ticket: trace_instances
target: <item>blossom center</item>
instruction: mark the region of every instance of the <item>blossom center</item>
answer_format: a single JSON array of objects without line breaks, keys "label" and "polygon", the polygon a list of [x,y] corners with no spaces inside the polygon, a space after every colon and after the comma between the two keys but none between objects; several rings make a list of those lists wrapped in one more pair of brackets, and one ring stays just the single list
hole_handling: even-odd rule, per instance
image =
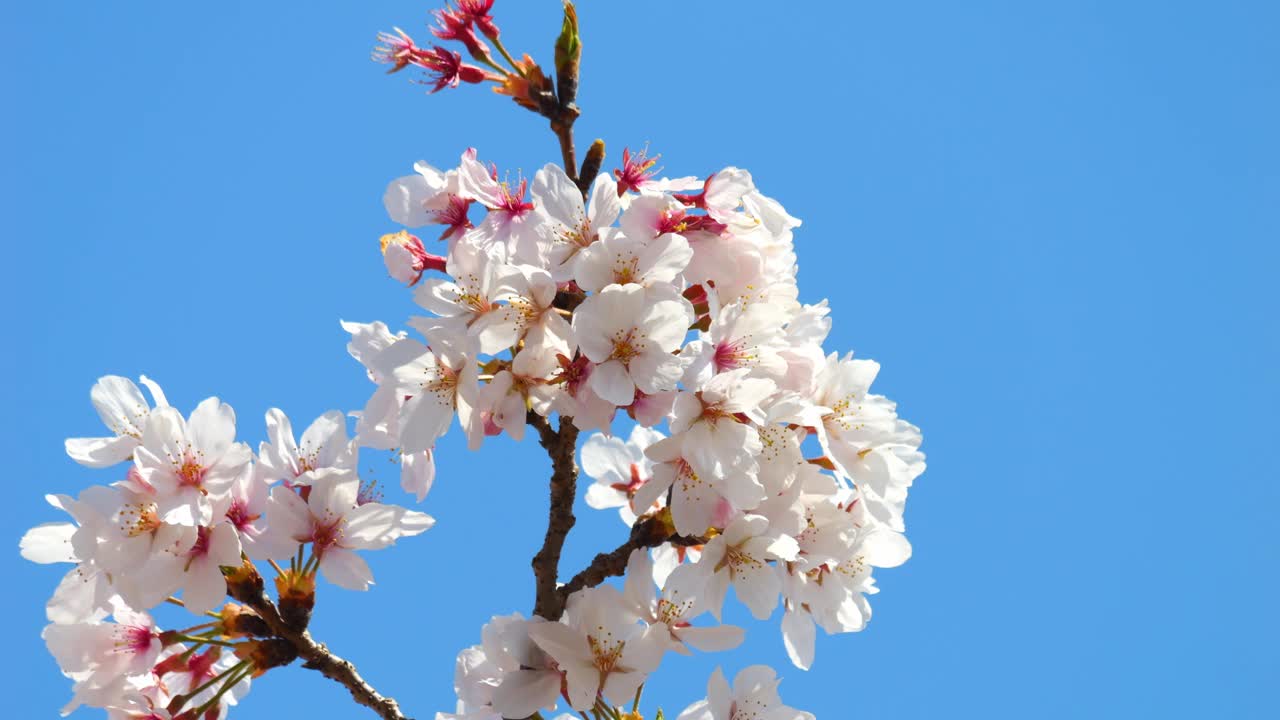
[{"label": "blossom center", "polygon": [[175,472],[179,479],[181,485],[189,487],[200,488],[207,470],[202,460],[197,456],[201,453],[193,454],[190,449],[184,455],[181,463],[176,467]]},{"label": "blossom center", "polygon": [[614,639],[611,632],[606,631],[603,627],[598,627],[597,631],[605,633],[603,637],[598,637],[594,635],[588,635],[588,641],[593,657],[595,666],[602,675],[613,671],[622,653],[625,643]]},{"label": "blossom center", "polygon": [[745,366],[756,359],[756,355],[749,350],[741,341],[725,341],[718,344],[715,348],[713,362],[717,371],[721,372]]},{"label": "blossom center", "polygon": [[637,337],[637,329],[633,328],[624,332],[620,331],[613,336],[612,343],[613,347],[610,359],[615,359],[619,361],[626,367],[634,358],[642,353],[644,349],[644,340],[643,336]]},{"label": "blossom center", "polygon": [[120,626],[116,631],[115,650],[120,653],[139,654],[148,651],[155,636],[150,628],[139,626]]},{"label": "blossom center", "polygon": [[318,556],[330,547],[337,545],[343,536],[343,517],[336,517],[322,522],[316,520],[310,540],[314,545],[314,551]]},{"label": "blossom center", "polygon": [[158,506],[154,503],[137,503],[124,506],[119,515],[120,529],[128,537],[134,537],[158,530],[162,524],[158,515]]},{"label": "blossom center", "polygon": [[615,483],[611,485],[612,488],[626,494],[629,499],[633,499],[639,489],[647,480],[641,476],[639,466],[633,462],[630,466],[630,481],[626,483]]},{"label": "blossom center", "polygon": [[238,499],[234,499],[227,511],[226,517],[238,530],[244,531],[254,522],[260,517],[260,514],[255,514],[250,511],[245,501]]}]

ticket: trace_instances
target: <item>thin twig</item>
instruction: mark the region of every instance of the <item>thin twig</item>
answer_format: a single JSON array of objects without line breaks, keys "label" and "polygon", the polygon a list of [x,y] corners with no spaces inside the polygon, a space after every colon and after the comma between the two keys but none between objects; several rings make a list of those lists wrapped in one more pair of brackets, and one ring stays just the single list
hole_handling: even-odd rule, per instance
[{"label": "thin twig", "polygon": [[610,577],[624,575],[630,554],[636,549],[656,547],[668,542],[682,546],[692,546],[705,544],[707,539],[699,537],[690,537],[670,534],[666,525],[654,517],[635,523],[628,539],[612,551],[597,554],[590,564],[557,590],[562,605],[570,594],[582,589],[597,586]]},{"label": "thin twig", "polygon": [[347,687],[356,703],[373,709],[383,720],[410,720],[400,710],[396,700],[381,695],[366,681],[362,678],[353,664],[331,652],[321,643],[317,643],[305,629],[299,631],[285,622],[276,606],[265,593],[260,578],[258,582],[229,583],[233,596],[253,609],[267,624],[276,636],[292,644],[304,662],[303,667],[319,671],[324,676]]}]

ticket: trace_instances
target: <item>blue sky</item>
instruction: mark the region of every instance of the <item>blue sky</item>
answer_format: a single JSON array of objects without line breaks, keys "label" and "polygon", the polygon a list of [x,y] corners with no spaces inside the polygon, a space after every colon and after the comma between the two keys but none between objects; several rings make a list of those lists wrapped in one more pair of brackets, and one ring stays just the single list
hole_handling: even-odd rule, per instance
[{"label": "blue sky", "polygon": [[[672,175],[707,174],[732,163],[750,169],[761,188],[806,222],[797,234],[803,300],[830,298],[835,324],[829,346],[882,361],[878,385],[923,432],[931,466],[915,487],[906,520],[915,555],[905,567],[880,573],[873,623],[861,634],[819,638],[816,667],[806,674],[787,665],[776,625],[729,614],[750,630],[740,651],[668,661],[645,695],[674,712],[703,695],[709,671],[767,661],[783,673],[783,698],[824,718],[1045,717],[1274,717],[1280,676],[1275,465],[1278,345],[1275,273],[1280,264],[1280,10],[1265,2],[1010,2],[816,3],[680,2],[612,3],[584,0],[580,145],[602,136],[615,162],[623,146],[649,144]],[[17,3],[0,32],[3,144],[0,191],[8,253],[0,286],[10,338],[0,356],[3,455],[8,462],[4,613],[8,620],[7,714],[47,717],[70,693],[39,638],[44,602],[59,572],[20,561],[15,544],[25,527],[57,517],[40,497],[116,478],[78,467],[61,453],[61,439],[98,431],[87,390],[99,374],[152,375],[185,411],[214,393],[237,408],[244,438],[257,445],[266,408],[278,405],[302,423],[329,408],[359,408],[371,387],[346,353],[338,319],[402,322],[414,308],[381,266],[375,239],[393,229],[379,203],[384,184],[420,159],[447,166],[470,144],[489,160],[530,173],[559,155],[543,120],[475,87],[428,97],[403,76],[386,77],[367,58],[375,32],[396,25],[421,36],[428,4],[399,1],[334,4]],[[452,705],[452,660],[489,616],[532,607],[529,559],[542,532],[547,468],[536,444],[500,442],[468,455],[452,433],[439,456],[440,480],[422,508],[439,519],[433,531],[370,557],[378,583],[367,595],[322,586],[315,632],[420,720]],[[294,667],[260,681],[236,717],[372,718],[323,677]],[[547,63],[559,21],[557,0],[497,1],[507,45]],[[615,516],[582,509],[563,564],[571,572],[624,535]]]}]

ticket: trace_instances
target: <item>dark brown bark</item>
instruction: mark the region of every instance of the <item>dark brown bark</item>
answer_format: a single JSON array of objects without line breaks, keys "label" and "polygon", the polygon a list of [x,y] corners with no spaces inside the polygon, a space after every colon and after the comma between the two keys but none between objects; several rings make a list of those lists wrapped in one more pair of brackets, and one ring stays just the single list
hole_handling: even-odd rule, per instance
[{"label": "dark brown bark", "polygon": [[552,460],[553,471],[550,483],[550,502],[547,528],[542,546],[532,561],[536,584],[536,594],[534,614],[553,621],[559,618],[563,612],[564,598],[557,590],[558,566],[565,539],[576,521],[573,510],[576,493],[577,467],[575,461],[578,430],[570,418],[560,418],[559,430],[553,430],[546,418],[531,412],[528,420],[538,430],[540,442]]}]

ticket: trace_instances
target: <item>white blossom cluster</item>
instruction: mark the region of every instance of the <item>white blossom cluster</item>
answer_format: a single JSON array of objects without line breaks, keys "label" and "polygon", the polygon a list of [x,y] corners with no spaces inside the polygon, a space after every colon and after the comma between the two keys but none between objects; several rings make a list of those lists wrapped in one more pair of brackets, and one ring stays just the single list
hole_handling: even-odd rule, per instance
[{"label": "white blossom cluster", "polygon": [[[49,522],[29,530],[21,540],[22,556],[39,563],[71,563],[71,567],[47,604],[46,643],[63,671],[74,683],[74,696],[63,715],[83,704],[107,709],[112,717],[168,719],[174,698],[185,710],[201,709],[205,718],[216,718],[246,692],[255,668],[226,641],[232,609],[214,613],[228,595],[223,568],[238,568],[250,559],[290,561],[310,547],[308,562],[335,585],[364,590],[373,582],[367,563],[354,551],[384,548],[399,538],[424,532],[434,521],[425,514],[377,502],[355,472],[357,446],[347,435],[345,415],[332,410],[313,422],[297,440],[287,416],[274,408],[266,414],[267,436],[256,456],[247,444],[236,441],[236,416],[230,406],[213,397],[202,402],[186,417],[168,403],[160,387],[143,376],[151,402],[130,379],[107,375],[94,384],[90,396],[110,436],[66,441],[66,450],[73,460],[92,468],[111,469],[120,479],[107,485],[89,487],[76,498],[50,494],[48,503],[70,515],[72,522]],[[184,632],[162,632],[145,611],[167,601],[182,605],[194,615],[215,614],[219,620]]]},{"label": "white blossom cluster", "polygon": [[[433,447],[457,419],[472,449],[499,433],[522,439],[530,413],[568,418],[581,430],[598,431],[582,448],[582,466],[595,480],[585,497],[593,508],[617,508],[626,524],[653,519],[669,523],[680,541],[631,555],[624,591],[604,585],[574,592],[560,622],[497,616],[457,661],[458,712],[440,717],[479,720],[528,716],[563,699],[578,712],[627,701],[667,652],[726,650],[742,642],[741,628],[689,622],[707,612],[718,621],[729,587],[757,619],[767,619],[783,599],[782,636],[794,665],[807,669],[813,661],[816,626],[831,634],[861,630],[869,618],[873,568],[897,567],[911,555],[902,520],[908,488],[925,467],[919,429],[897,416],[895,403],[870,391],[879,364],[822,349],[830,328],[827,304],[801,304],[792,234],[800,222],[756,189],[750,173],[731,166],[705,179],[654,179],[650,161],[628,155],[624,168],[594,180],[587,201],[561,167],[548,163],[527,183],[505,181],[468,149],[457,168],[442,172],[424,163],[389,185],[384,201],[392,219],[410,229],[440,224],[448,252],[438,257],[406,229],[382,238],[387,269],[431,315],[407,321],[419,337],[391,333],[383,323],[349,324],[352,352],[378,386],[357,422],[361,443],[402,450],[404,488],[422,495],[430,484]],[[732,714],[724,676],[713,678],[707,701],[689,708],[683,718],[765,717],[780,720],[810,716],[781,706],[768,668],[750,668],[739,675],[733,697],[761,703],[756,715]],[[636,424],[627,442],[612,434],[620,410]]]},{"label": "white blossom cluster", "polygon": [[[91,390],[91,400],[110,433],[105,437],[67,440],[66,451],[78,464],[114,472],[113,482],[47,500],[72,519],[33,527],[20,542],[24,558],[72,565],[47,605],[46,644],[75,689],[66,713],[81,705],[103,708],[115,719],[214,720],[248,691],[249,679],[274,666],[248,621],[263,621],[228,598],[229,583],[257,577],[254,561],[271,562],[281,591],[311,592],[316,572],[340,587],[364,591],[373,580],[358,550],[380,549],[432,527],[432,517],[387,503],[355,472],[361,447],[399,453],[402,487],[422,501],[435,479],[433,449],[457,418],[472,450],[501,433],[521,441],[530,422],[554,416],[592,434],[580,449],[590,507],[616,508],[626,525],[662,528],[664,541],[631,551],[622,587],[588,584],[569,595],[562,618],[498,616],[482,629],[481,642],[457,656],[457,711],[436,716],[466,720],[539,717],[563,700],[573,710],[615,718],[668,653],[717,652],[739,646],[744,630],[720,622],[729,587],[755,618],[765,620],[782,604],[781,631],[788,656],[802,670],[813,664],[816,627],[833,634],[861,630],[869,618],[873,568],[895,567],[910,557],[902,516],[908,489],[925,467],[918,428],[898,418],[894,403],[870,391],[878,364],[823,351],[830,324],[826,303],[800,303],[792,231],[801,223],[757,190],[749,172],[729,167],[707,178],[655,179],[652,159],[624,153],[624,167],[592,182],[588,201],[562,169],[549,163],[526,182],[506,182],[469,150],[445,173],[424,163],[389,185],[384,200],[392,219],[410,229],[440,224],[446,255],[435,255],[407,229],[382,237],[386,268],[430,315],[408,319],[414,336],[379,323],[345,323],[351,352],[377,386],[348,437],[347,413],[328,411],[297,437],[283,411],[270,409],[258,453],[237,439],[233,408],[211,397],[184,417],[152,381],[105,376]],[[732,688],[717,669],[706,699],[687,707],[680,720],[802,720],[813,716],[781,704],[773,670],[757,665],[738,672]],[[187,629],[160,630],[148,611],[165,602],[181,605],[203,622]],[[631,427],[626,441],[613,433],[621,417]]]}]

